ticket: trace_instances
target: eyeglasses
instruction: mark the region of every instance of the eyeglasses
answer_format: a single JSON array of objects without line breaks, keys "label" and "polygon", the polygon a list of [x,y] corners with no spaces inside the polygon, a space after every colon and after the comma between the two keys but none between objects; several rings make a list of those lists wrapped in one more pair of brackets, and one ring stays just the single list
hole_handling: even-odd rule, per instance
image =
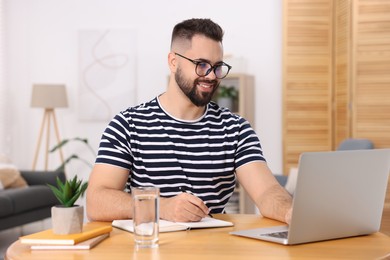
[{"label": "eyeglasses", "polygon": [[195,70],[196,74],[201,77],[206,76],[212,71],[213,71],[217,79],[221,79],[225,78],[228,74],[232,66],[229,65],[223,62],[218,63],[213,66],[208,62],[206,61],[197,60],[193,60],[182,55],[177,53],[174,54],[177,55],[191,62],[196,65]]}]

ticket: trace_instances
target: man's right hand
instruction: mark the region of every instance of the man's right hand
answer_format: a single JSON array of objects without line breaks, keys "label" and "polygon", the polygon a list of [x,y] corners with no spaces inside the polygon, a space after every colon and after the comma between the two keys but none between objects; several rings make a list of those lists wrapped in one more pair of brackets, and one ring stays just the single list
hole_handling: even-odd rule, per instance
[{"label": "man's right hand", "polygon": [[173,197],[168,198],[164,198],[160,197],[160,218],[163,219],[176,222],[195,222],[200,220],[208,215],[209,211],[208,207],[204,203],[201,199],[191,194],[184,192],[180,194]]}]

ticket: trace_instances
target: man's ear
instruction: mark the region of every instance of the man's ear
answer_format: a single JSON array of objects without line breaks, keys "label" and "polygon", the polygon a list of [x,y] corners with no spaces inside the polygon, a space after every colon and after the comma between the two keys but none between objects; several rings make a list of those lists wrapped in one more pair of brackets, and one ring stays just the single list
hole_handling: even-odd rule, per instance
[{"label": "man's ear", "polygon": [[176,72],[177,68],[177,61],[175,53],[171,52],[169,52],[168,57],[168,64],[171,71],[172,72]]}]

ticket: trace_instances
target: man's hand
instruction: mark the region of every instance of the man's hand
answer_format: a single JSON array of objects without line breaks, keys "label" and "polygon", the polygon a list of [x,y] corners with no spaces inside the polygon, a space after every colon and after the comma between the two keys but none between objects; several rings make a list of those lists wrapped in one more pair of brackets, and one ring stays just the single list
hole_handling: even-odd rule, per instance
[{"label": "man's hand", "polygon": [[208,215],[209,211],[208,207],[204,203],[201,199],[191,194],[184,192],[176,196],[169,198],[160,198],[160,217],[166,220],[178,222],[195,222],[200,220]]}]

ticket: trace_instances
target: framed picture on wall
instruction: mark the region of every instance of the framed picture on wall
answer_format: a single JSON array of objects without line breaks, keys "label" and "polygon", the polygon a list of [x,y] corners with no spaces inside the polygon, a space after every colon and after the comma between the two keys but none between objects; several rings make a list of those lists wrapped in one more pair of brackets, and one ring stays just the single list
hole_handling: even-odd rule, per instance
[{"label": "framed picture on wall", "polygon": [[78,112],[80,120],[87,121],[110,121],[114,115],[130,106],[135,105],[136,97],[136,36],[134,31],[129,29],[85,29],[79,31],[79,100]]}]

